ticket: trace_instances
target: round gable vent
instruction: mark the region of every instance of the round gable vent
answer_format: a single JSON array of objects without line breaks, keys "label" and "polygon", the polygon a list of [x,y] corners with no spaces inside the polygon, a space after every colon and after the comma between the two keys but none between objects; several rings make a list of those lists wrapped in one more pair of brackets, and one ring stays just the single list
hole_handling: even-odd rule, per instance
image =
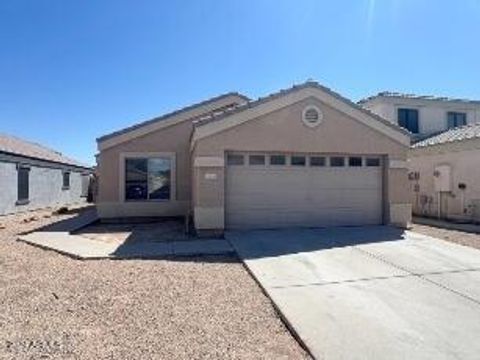
[{"label": "round gable vent", "polygon": [[303,110],[302,119],[303,121],[306,126],[310,127],[314,127],[318,126],[321,122],[323,118],[323,115],[319,108],[315,106],[308,106]]}]

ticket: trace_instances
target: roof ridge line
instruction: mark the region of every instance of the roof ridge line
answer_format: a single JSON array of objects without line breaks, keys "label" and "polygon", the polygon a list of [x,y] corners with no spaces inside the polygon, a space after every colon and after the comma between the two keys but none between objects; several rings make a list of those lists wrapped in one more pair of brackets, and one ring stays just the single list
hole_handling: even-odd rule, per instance
[{"label": "roof ridge line", "polygon": [[300,84],[295,84],[288,88],[281,89],[275,92],[248,102],[239,106],[228,112],[223,112],[215,116],[194,123],[195,127],[206,125],[212,122],[218,121],[224,118],[246,110],[259,105],[265,102],[282,96],[299,89],[309,88],[315,88],[325,92],[340,101],[341,101],[359,111],[377,120],[383,124],[407,136],[411,136],[411,133],[395,124],[365,108],[325,86],[316,81],[310,79],[305,82]]},{"label": "roof ridge line", "polygon": [[422,95],[411,93],[405,93],[394,91],[390,91],[381,91],[374,95],[368,96],[359,100],[357,103],[362,104],[375,99],[380,98],[397,98],[418,100],[437,101],[453,102],[457,102],[473,104],[480,104],[480,100],[469,99],[465,98],[458,98],[446,96],[426,95]]}]

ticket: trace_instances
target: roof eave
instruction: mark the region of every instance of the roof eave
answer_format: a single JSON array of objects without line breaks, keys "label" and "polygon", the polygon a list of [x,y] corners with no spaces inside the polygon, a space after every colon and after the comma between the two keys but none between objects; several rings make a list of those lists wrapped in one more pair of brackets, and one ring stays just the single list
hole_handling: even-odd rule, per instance
[{"label": "roof eave", "polygon": [[246,101],[250,99],[246,96],[237,92],[229,92],[197,103],[196,103],[168,113],[142,122],[102,136],[96,138],[97,143],[99,144],[106,141],[125,134],[155,123],[157,122],[164,121],[180,114],[194,109],[198,107],[204,106],[229,97],[238,97]]},{"label": "roof eave", "polygon": [[92,170],[92,167],[85,166],[83,165],[66,162],[55,161],[53,160],[40,157],[30,156],[23,154],[12,152],[0,150],[0,154],[4,154],[21,158],[46,162],[52,164],[67,166],[85,170]]}]

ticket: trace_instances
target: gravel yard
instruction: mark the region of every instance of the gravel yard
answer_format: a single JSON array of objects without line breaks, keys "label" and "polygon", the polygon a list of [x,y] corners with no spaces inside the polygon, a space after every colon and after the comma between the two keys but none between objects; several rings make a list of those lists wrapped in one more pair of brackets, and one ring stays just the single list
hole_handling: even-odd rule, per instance
[{"label": "gravel yard", "polygon": [[114,359],[118,358],[165,359],[227,359],[231,358],[296,359],[308,357],[278,318],[270,303],[237,259],[228,257],[186,258],[175,261],[110,261],[79,261],[15,241],[16,234],[67,218],[72,215],[51,216],[48,210],[0,218],[0,223],[6,227],[0,230],[0,358],[13,359],[59,358],[64,359]]},{"label": "gravel yard", "polygon": [[480,234],[471,233],[460,231],[448,229],[440,228],[432,226],[417,224],[412,224],[411,232],[412,231],[429,236],[430,236],[442,239],[448,241],[463,245],[468,246],[475,248],[480,249]]}]

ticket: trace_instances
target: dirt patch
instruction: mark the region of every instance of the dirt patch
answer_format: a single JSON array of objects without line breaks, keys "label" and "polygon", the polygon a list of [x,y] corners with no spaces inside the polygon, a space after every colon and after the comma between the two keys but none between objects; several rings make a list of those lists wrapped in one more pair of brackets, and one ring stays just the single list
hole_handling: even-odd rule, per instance
[{"label": "dirt patch", "polygon": [[184,259],[180,261],[147,261],[143,260],[121,261],[78,261],[15,241],[15,234],[29,230],[72,215],[45,217],[40,211],[36,221],[24,223],[21,216],[10,220],[0,235],[0,358],[31,359],[35,358],[84,359],[138,358],[145,359],[186,359],[195,358],[230,359],[234,358],[255,359],[308,358],[306,354],[285,328],[266,297],[235,257],[201,257]]},{"label": "dirt patch", "polygon": [[439,238],[451,242],[475,248],[480,249],[480,234],[471,233],[455,230],[440,228],[432,226],[426,225],[416,224],[412,224],[411,232],[412,231],[437,238]]},{"label": "dirt patch", "polygon": [[192,240],[192,237],[187,234],[185,230],[185,225],[183,221],[178,219],[168,219],[168,220],[146,223],[122,224],[104,224],[100,223],[91,225],[75,232],[75,234],[94,240],[110,243],[119,244],[126,242],[160,242],[181,241]]}]

